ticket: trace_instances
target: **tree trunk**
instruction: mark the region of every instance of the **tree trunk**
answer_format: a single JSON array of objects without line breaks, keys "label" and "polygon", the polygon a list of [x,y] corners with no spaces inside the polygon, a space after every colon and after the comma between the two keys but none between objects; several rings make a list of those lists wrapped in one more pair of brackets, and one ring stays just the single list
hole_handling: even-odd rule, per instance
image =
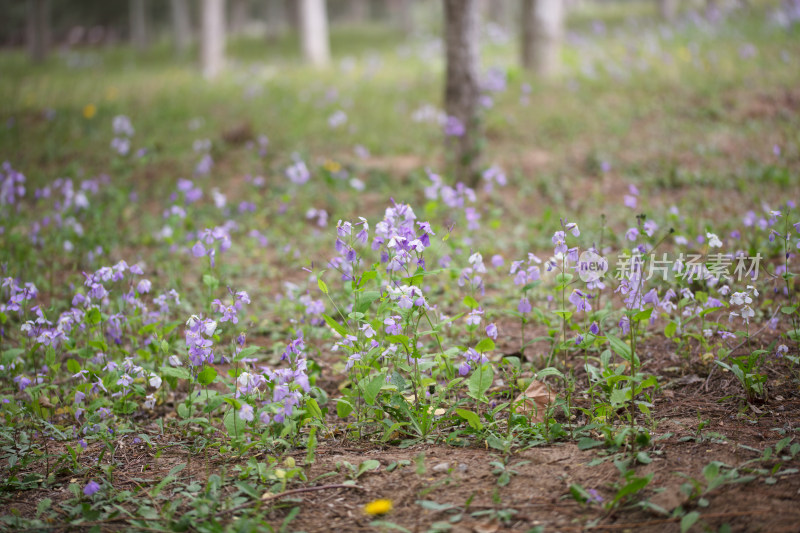
[{"label": "tree trunk", "polygon": [[543,77],[552,77],[558,73],[560,66],[560,51],[563,32],[563,0],[523,0],[522,7],[522,59],[523,67],[530,70]]},{"label": "tree trunk", "polygon": [[286,6],[282,0],[266,0],[264,8],[264,12],[266,28],[266,36],[268,40],[273,40],[277,38],[282,34],[287,21],[286,10]]},{"label": "tree trunk", "polygon": [[488,19],[499,26],[506,30],[510,28],[511,12],[510,0],[491,0],[487,8]]},{"label": "tree trunk", "polygon": [[231,34],[238,34],[242,32],[247,22],[249,14],[248,11],[248,0],[232,0],[231,12],[230,31]]},{"label": "tree trunk", "polygon": [[131,42],[136,49],[140,51],[145,50],[148,46],[147,23],[147,5],[146,0],[130,0],[130,32]]},{"label": "tree trunk", "polygon": [[330,54],[328,26],[325,0],[300,0],[300,29],[303,54],[307,61],[313,65],[320,67],[327,66],[330,62]]},{"label": "tree trunk", "polygon": [[191,45],[192,35],[191,17],[189,5],[189,0],[170,0],[174,39],[176,49],[179,55],[185,55]]},{"label": "tree trunk", "polygon": [[445,107],[448,118],[448,123],[445,128],[447,150],[454,161],[456,180],[465,182],[473,186],[477,183],[480,162],[481,142],[481,128],[478,112],[479,86],[479,0],[444,0],[445,25],[446,67]]},{"label": "tree trunk", "polygon": [[389,9],[391,13],[391,17],[393,22],[404,34],[408,35],[412,34],[414,30],[413,7],[413,0],[389,0]]},{"label": "tree trunk", "polygon": [[292,30],[299,33],[301,30],[301,2],[304,0],[285,0],[285,10],[287,19]]},{"label": "tree trunk", "polygon": [[201,56],[202,69],[204,77],[211,79],[218,76],[224,65],[225,31],[225,0],[202,0],[202,23]]},{"label": "tree trunk", "polygon": [[667,22],[672,22],[675,18],[677,10],[677,0],[659,0],[659,8],[662,19]]},{"label": "tree trunk", "polygon": [[45,60],[49,49],[51,36],[50,23],[50,0],[27,0],[26,40],[31,60],[37,63]]},{"label": "tree trunk", "polygon": [[364,23],[369,17],[369,0],[349,0],[349,10],[348,17],[352,22],[359,23]]}]

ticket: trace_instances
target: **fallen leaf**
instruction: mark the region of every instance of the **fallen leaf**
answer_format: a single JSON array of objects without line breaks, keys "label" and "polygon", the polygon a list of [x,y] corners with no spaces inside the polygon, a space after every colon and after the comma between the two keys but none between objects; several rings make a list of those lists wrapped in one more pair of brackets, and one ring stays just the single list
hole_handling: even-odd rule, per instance
[{"label": "fallen leaf", "polygon": [[515,399],[515,403],[520,405],[520,412],[524,414],[531,414],[531,422],[543,422],[545,413],[549,405],[554,401],[556,396],[551,386],[537,380],[533,380],[524,392]]}]

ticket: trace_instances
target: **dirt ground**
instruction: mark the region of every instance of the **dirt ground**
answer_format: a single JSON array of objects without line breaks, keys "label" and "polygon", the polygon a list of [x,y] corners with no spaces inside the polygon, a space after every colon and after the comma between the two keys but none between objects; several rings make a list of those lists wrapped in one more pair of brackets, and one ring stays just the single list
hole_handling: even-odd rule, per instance
[{"label": "dirt ground", "polygon": [[[608,512],[601,504],[579,504],[570,494],[570,484],[594,490],[606,502],[613,499],[621,477],[613,461],[626,455],[601,446],[581,451],[573,441],[515,449],[505,460],[515,473],[506,486],[500,486],[492,461],[501,461],[501,453],[480,442],[461,447],[437,443],[422,443],[405,447],[384,445],[336,431],[329,438],[321,436],[314,463],[306,467],[308,483],[290,484],[285,495],[260,504],[259,516],[277,528],[294,506],[301,509],[287,531],[432,531],[477,532],[530,531],[540,525],[544,531],[680,531],[680,518],[631,503]],[[790,369],[781,360],[769,366],[770,400],[757,406],[742,401],[738,382],[726,372],[716,371],[707,379],[711,366],[678,367],[663,343],[646,347],[644,353],[656,351],[649,370],[662,376],[655,401],[651,445],[646,451],[653,462],[636,466],[636,476],[654,475],[649,485],[638,496],[670,513],[677,508],[702,514],[692,531],[734,531],[798,532],[800,479],[796,468],[800,455],[787,461],[777,458],[755,465],[763,450],[784,437],[796,435],[800,414],[800,394],[787,377]],[[117,490],[149,490],[175,466],[187,462],[180,482],[204,484],[211,473],[234,475],[234,467],[254,455],[262,461],[264,452],[253,448],[240,459],[222,458],[211,451],[206,457],[193,454],[180,444],[180,434],[157,436],[155,425],[151,425],[153,440],[162,444],[160,454],[141,443],[133,444],[130,436],[117,440],[113,484]],[[739,469],[740,477],[757,468],[773,469],[774,475],[759,474],[750,482],[725,484],[703,495],[704,500],[688,497],[680,487],[691,478],[703,482],[703,468],[714,460]],[[0,513],[33,516],[39,501],[49,497],[56,503],[70,496],[65,486],[71,481],[69,471],[60,472],[52,488],[19,492],[2,501]],[[342,462],[357,465],[368,459],[378,460],[380,467],[349,482]],[[363,505],[380,497],[392,500],[393,510],[380,517],[366,515]],[[104,531],[131,529],[121,518],[96,524]],[[89,465],[102,449],[95,444],[79,459]],[[289,450],[299,465],[305,464],[306,449]],[[221,510],[216,517],[223,525],[237,513]],[[63,528],[53,521],[49,531],[80,530]],[[322,386],[335,388],[334,380]],[[698,433],[701,420],[707,423]]]}]

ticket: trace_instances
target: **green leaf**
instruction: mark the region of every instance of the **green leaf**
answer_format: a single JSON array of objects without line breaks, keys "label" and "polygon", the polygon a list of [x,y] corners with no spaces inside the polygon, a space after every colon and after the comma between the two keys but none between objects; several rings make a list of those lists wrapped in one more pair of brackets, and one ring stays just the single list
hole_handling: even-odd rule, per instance
[{"label": "green leaf", "polygon": [[455,505],[447,503],[441,504],[437,502],[429,500],[417,500],[416,503],[425,509],[438,512],[453,509]]},{"label": "green leaf", "polygon": [[476,430],[480,431],[483,427],[478,414],[472,411],[464,409],[458,408],[455,413],[460,417],[467,421],[470,427]]},{"label": "green leaf", "polygon": [[573,275],[569,273],[559,273],[555,278],[556,283],[563,285],[567,284],[573,279]]},{"label": "green leaf", "polygon": [[604,442],[587,437],[582,437],[578,442],[578,449],[582,451],[596,447],[601,446],[605,443]]},{"label": "green leaf", "polygon": [[86,313],[85,318],[86,322],[90,325],[96,325],[102,321],[102,317],[101,313],[97,307],[93,307]]},{"label": "green leaf", "polygon": [[186,404],[182,403],[180,403],[177,407],[177,411],[179,416],[184,419],[189,417],[191,413],[189,408]]},{"label": "green leaf", "polygon": [[261,349],[259,346],[251,346],[243,349],[235,356],[234,360],[239,361],[245,358],[247,358],[253,355]]},{"label": "green leaf", "polygon": [[569,488],[571,496],[579,503],[585,503],[591,498],[591,494],[585,489],[581,485],[575,484],[571,484]]},{"label": "green leaf", "polygon": [[384,338],[387,342],[395,344],[402,344],[408,351],[409,347],[409,340],[408,336],[404,335],[388,335]]},{"label": "green leaf", "polygon": [[619,338],[611,335],[608,335],[607,337],[611,346],[612,350],[625,360],[630,361],[631,357],[631,349],[629,345]]},{"label": "green leaf", "polygon": [[374,301],[380,298],[381,293],[377,291],[366,291],[362,293],[358,293],[358,304],[354,307],[353,311],[356,312],[363,313],[367,311]]},{"label": "green leaf", "polygon": [[677,331],[678,324],[676,322],[672,321],[668,323],[664,330],[664,333],[667,338],[670,338],[674,336]]},{"label": "green leaf", "polygon": [[214,367],[210,366],[205,366],[203,370],[198,374],[197,380],[200,384],[205,385],[212,384],[218,373]]},{"label": "green leaf", "polygon": [[224,417],[223,422],[226,429],[231,437],[242,436],[245,428],[245,421],[240,418],[237,411],[231,408]]},{"label": "green leaf", "polygon": [[475,345],[475,350],[480,353],[483,353],[491,351],[495,349],[495,344],[492,339],[487,337],[483,339]]},{"label": "green leaf", "polygon": [[345,337],[349,334],[346,328],[344,327],[331,317],[326,314],[322,314],[323,318],[328,325],[335,331],[343,337]]},{"label": "green leaf", "polygon": [[315,398],[308,398],[305,405],[309,415],[313,418],[323,420],[323,414]]},{"label": "green leaf", "polygon": [[181,367],[161,366],[161,375],[164,376],[174,377],[180,379],[184,379],[188,380],[191,379],[191,375],[185,368]]},{"label": "green leaf", "polygon": [[224,398],[224,402],[227,403],[237,410],[241,409],[242,405],[242,404],[238,399],[234,398]]},{"label": "green leaf", "polygon": [[219,287],[219,280],[213,276],[208,274],[204,274],[202,278],[203,284],[213,292]]},{"label": "green leaf", "polygon": [[536,373],[536,379],[540,380],[550,376],[555,376],[561,379],[564,379],[564,375],[561,371],[554,367],[548,367],[541,370]]},{"label": "green leaf", "polygon": [[470,396],[476,399],[483,399],[487,390],[491,387],[494,375],[491,365],[486,364],[481,367],[474,370],[467,383]]},{"label": "green leaf", "polygon": [[50,508],[52,504],[52,499],[48,498],[43,498],[37,505],[36,512],[37,516],[41,515],[44,512]]},{"label": "green leaf", "polygon": [[618,491],[613,501],[614,505],[627,496],[635,494],[647,486],[651,481],[653,474],[647,475],[649,476],[639,478],[635,477]]},{"label": "green leaf", "polygon": [[653,309],[652,307],[644,310],[640,311],[633,317],[635,321],[640,321],[649,319],[652,313]]},{"label": "green leaf", "polygon": [[692,511],[681,518],[680,527],[681,533],[686,533],[698,520],[701,516],[698,511]]},{"label": "green leaf", "polygon": [[373,471],[379,469],[381,465],[379,461],[373,459],[369,459],[362,462],[359,466],[357,473],[355,477],[358,478],[363,474],[368,471]]},{"label": "green leaf", "polygon": [[377,278],[377,273],[374,269],[363,273],[360,279],[358,284],[358,288],[360,288],[364,285],[369,281]]},{"label": "green leaf", "polygon": [[337,415],[341,418],[346,418],[353,410],[353,406],[347,400],[341,399],[336,399],[337,405]]},{"label": "green leaf", "polygon": [[322,292],[327,295],[329,293],[328,288],[324,281],[323,281],[321,277],[317,279],[318,286],[321,291]]},{"label": "green leaf", "polygon": [[475,309],[479,307],[479,303],[475,300],[475,298],[470,295],[466,295],[464,298],[463,302],[465,306],[471,309]]},{"label": "green leaf", "polygon": [[616,406],[621,405],[628,401],[630,393],[630,388],[616,389],[612,391],[610,398],[611,403]]},{"label": "green leaf", "polygon": [[72,374],[76,374],[81,371],[81,368],[80,363],[73,359],[68,359],[67,362],[67,367],[68,371]]},{"label": "green leaf", "polygon": [[366,402],[370,405],[374,405],[376,399],[382,387],[385,383],[385,374],[381,373],[374,377],[364,388],[364,398]]}]

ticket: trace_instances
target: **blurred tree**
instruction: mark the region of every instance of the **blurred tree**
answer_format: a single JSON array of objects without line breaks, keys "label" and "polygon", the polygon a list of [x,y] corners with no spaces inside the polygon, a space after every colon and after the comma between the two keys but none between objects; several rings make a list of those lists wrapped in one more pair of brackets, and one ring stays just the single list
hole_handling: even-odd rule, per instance
[{"label": "blurred tree", "polygon": [[147,22],[147,0],[129,0],[130,18],[130,34],[131,42],[136,49],[141,51],[146,49],[148,45]]},{"label": "blurred tree", "polygon": [[203,75],[208,79],[216,77],[220,72],[224,65],[225,33],[225,0],[202,0],[201,27],[201,59]]},{"label": "blurred tree", "polygon": [[478,181],[482,139],[482,129],[478,114],[479,84],[479,0],[444,0],[446,62],[445,107],[448,122],[445,126],[446,148],[454,163],[456,180],[465,182],[474,186]]},{"label": "blurred tree", "polygon": [[330,62],[330,50],[328,25],[325,0],[299,0],[300,8],[300,29],[303,54],[307,61],[317,67],[327,66]]},{"label": "blurred tree", "polygon": [[563,19],[564,15],[563,0],[522,0],[522,30],[521,34],[522,42],[522,63],[524,68],[531,70],[541,77],[552,77],[558,73],[560,66],[560,52],[563,33]]},{"label": "blurred tree", "polygon": [[51,6],[50,0],[28,0],[26,16],[27,20],[26,31],[26,39],[30,57],[33,62],[41,62],[45,60],[50,46],[51,37],[50,16]]},{"label": "blurred tree", "polygon": [[250,4],[248,0],[231,0],[230,34],[236,34],[241,33],[248,21]]},{"label": "blurred tree", "polygon": [[510,2],[510,0],[482,0],[481,12],[485,14],[485,18],[504,29],[508,29],[511,27],[512,13]]},{"label": "blurred tree", "polygon": [[173,33],[176,50],[181,55],[185,55],[191,45],[192,37],[191,13],[190,11],[189,0],[170,0],[171,14],[173,26]]},{"label": "blurred tree", "polygon": [[364,23],[369,18],[370,4],[368,0],[349,0],[349,10],[348,17],[352,22],[359,23]]},{"label": "blurred tree", "polygon": [[676,15],[678,4],[678,0],[659,0],[659,8],[661,16],[665,21],[670,22],[674,20]]},{"label": "blurred tree", "polygon": [[406,35],[413,33],[414,29],[413,6],[413,0],[388,0],[388,7],[393,23]]},{"label": "blurred tree", "polygon": [[264,4],[264,14],[266,29],[266,36],[268,40],[273,40],[277,38],[283,33],[287,20],[287,10],[283,0],[267,0]]},{"label": "blurred tree", "polygon": [[301,2],[304,0],[285,0],[285,9],[286,17],[292,30],[299,32],[300,30],[300,18]]}]

